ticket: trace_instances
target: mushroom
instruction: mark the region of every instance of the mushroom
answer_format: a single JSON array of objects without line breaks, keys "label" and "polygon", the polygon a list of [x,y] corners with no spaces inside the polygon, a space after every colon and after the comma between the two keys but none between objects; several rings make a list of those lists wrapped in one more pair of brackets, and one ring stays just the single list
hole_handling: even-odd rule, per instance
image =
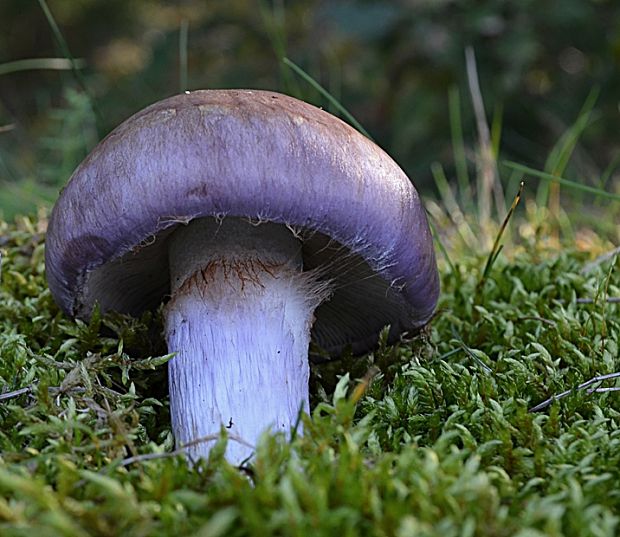
[{"label": "mushroom", "polygon": [[335,357],[347,349],[358,355],[372,348],[386,324],[392,341],[405,331],[415,331],[428,322],[434,310],[439,290],[435,256],[425,212],[410,180],[385,152],[342,121],[313,106],[281,94],[262,91],[220,90],[189,92],[160,101],[129,118],[104,139],[80,165],[60,195],[49,221],[46,251],[46,270],[50,289],[59,306],[69,315],[87,319],[97,303],[102,311],[114,310],[135,315],[164,303],[165,338],[173,357],[169,363],[170,408],[174,437],[191,458],[206,457],[213,443],[198,440],[218,434],[223,426],[243,442],[228,442],[226,458],[236,465],[252,455],[252,447],[264,430],[291,431],[301,411],[308,412],[309,344],[312,338],[323,357]]}]

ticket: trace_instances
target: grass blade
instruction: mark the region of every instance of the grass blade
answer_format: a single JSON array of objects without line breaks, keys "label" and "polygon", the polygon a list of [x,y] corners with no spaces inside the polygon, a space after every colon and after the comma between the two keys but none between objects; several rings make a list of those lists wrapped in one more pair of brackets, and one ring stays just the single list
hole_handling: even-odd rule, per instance
[{"label": "grass blade", "polygon": [[508,223],[521,199],[524,186],[523,180],[520,184],[519,190],[513,201],[511,206],[502,224],[496,237],[492,248],[484,268],[483,273],[476,287],[476,295],[479,294],[494,263],[498,257],[503,247],[500,242]]},{"label": "grass blade", "polygon": [[612,160],[604,171],[600,178],[598,182],[598,186],[601,190],[605,190],[609,181],[609,180],[620,164],[620,154],[617,154]]},{"label": "grass blade", "polygon": [[502,104],[497,104],[495,107],[491,125],[491,147],[496,160],[500,151],[501,139],[503,120],[503,108]]},{"label": "grass blade", "polygon": [[[591,114],[597,100],[599,93],[599,88],[594,88],[589,94],[584,103],[573,125],[560,138],[550,153],[544,168],[546,172],[561,176],[565,171],[577,145],[579,139],[590,122]],[[557,217],[559,215],[560,203],[560,196],[559,183],[541,185],[537,195],[536,201],[539,206],[546,206],[549,202],[553,214]],[[556,188],[551,187],[556,184]]]},{"label": "grass blade", "polygon": [[449,93],[449,115],[453,152],[453,156],[457,180],[463,204],[466,210],[471,209],[472,199],[472,195],[465,148],[460,107],[460,94],[457,86],[453,86]]},{"label": "grass blade", "polygon": [[55,39],[62,53],[71,65],[71,69],[78,83],[86,93],[87,90],[82,77],[76,65],[76,61],[70,52],[68,45],[57,24],[47,4],[46,0],[38,0],[41,8],[53,33]]},{"label": "grass blade", "polygon": [[437,228],[434,224],[431,214],[426,210],[429,225],[433,237],[437,246],[444,257],[450,269],[453,274],[457,274],[456,269],[442,240]]},{"label": "grass blade", "polygon": [[337,110],[347,119],[349,123],[365,136],[372,140],[371,136],[346,108],[313,78],[300,67],[285,56],[282,61],[298,75],[322,95]]},{"label": "grass blade", "polygon": [[502,164],[508,167],[521,172],[525,174],[545,180],[555,182],[573,189],[590,193],[596,196],[605,198],[616,201],[620,201],[620,194],[616,194],[594,187],[566,179],[553,174],[540,171],[521,164],[510,161],[503,161]]},{"label": "grass blade", "polygon": [[76,59],[72,62],[65,58],[31,58],[8,62],[0,64],[0,76],[22,71],[37,70],[63,70],[82,69],[86,66],[84,60],[80,59]]},{"label": "grass blade", "polygon": [[438,191],[442,199],[446,211],[450,219],[456,227],[458,233],[464,243],[470,248],[476,248],[478,241],[476,237],[459,206],[451,189],[449,183],[442,166],[438,163],[431,164],[431,171]]},{"label": "grass blade", "polygon": [[465,51],[466,69],[472,103],[477,127],[479,142],[479,183],[478,190],[479,216],[482,223],[487,223],[491,216],[492,204],[494,200],[498,214],[501,218],[505,213],[503,188],[499,179],[499,174],[497,168],[497,161],[492,149],[491,135],[488,125],[479,80],[474,49],[468,46]]},{"label": "grass blade", "polygon": [[302,91],[296,78],[291,71],[282,61],[287,55],[286,48],[287,41],[286,30],[286,12],[283,0],[274,1],[271,9],[267,4],[266,0],[259,0],[258,4],[262,20],[273,50],[277,59],[278,59],[281,82],[285,92],[291,95],[298,96],[302,96]]},{"label": "grass blade", "polygon": [[73,57],[58,25],[55,20],[46,0],[38,0],[40,6],[44,14],[51,29],[55,39],[62,53],[71,65],[71,70],[78,85],[87,96],[97,119],[97,125],[101,124],[102,117],[90,92],[81,73],[77,60]]}]

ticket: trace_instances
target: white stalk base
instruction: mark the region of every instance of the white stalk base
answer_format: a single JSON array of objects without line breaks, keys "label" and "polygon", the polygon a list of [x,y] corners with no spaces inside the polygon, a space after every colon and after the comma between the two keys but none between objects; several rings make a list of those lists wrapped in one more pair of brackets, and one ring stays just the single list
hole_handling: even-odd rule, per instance
[{"label": "white stalk base", "polygon": [[300,410],[308,413],[308,350],[314,310],[323,297],[309,277],[301,272],[301,245],[286,228],[265,223],[256,227],[236,219],[226,219],[221,226],[209,220],[199,220],[176,232],[171,238],[170,256],[173,296],[166,308],[166,335],[169,351],[178,353],[169,363],[169,383],[172,427],[178,447],[188,444],[186,452],[191,459],[206,457],[224,425],[230,435],[225,458],[233,464],[239,464],[250,457],[261,433],[267,430],[289,432],[297,421]]}]

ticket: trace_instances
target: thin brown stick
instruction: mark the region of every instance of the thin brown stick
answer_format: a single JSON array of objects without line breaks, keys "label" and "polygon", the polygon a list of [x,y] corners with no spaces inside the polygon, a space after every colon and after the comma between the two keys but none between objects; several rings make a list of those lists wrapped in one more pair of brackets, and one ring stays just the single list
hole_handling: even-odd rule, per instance
[{"label": "thin brown stick", "polygon": [[[185,453],[186,448],[202,443],[216,441],[221,438],[219,433],[202,437],[191,441],[183,445],[179,448],[170,452],[160,453],[151,453],[132,456],[124,459],[115,464],[117,466],[127,466],[131,464],[151,460],[174,457]],[[253,445],[236,435],[232,434],[227,434],[228,439],[239,443],[252,449],[256,449]]]},{"label": "thin brown stick", "polygon": [[[82,394],[86,392],[86,388],[77,386],[71,388],[65,389],[61,387],[48,387],[48,393],[52,396]],[[36,389],[36,385],[31,385],[26,387],[0,394],[0,401],[4,401],[15,398],[28,393],[33,393]],[[103,386],[99,386],[98,389],[109,396],[120,397],[121,394]]]},{"label": "thin brown stick", "polygon": [[592,304],[598,302],[616,303],[620,303],[620,297],[607,297],[603,299],[583,298],[578,298],[576,299],[576,303],[585,304]]},{"label": "thin brown stick", "polygon": [[596,268],[603,263],[612,259],[616,256],[620,254],[620,246],[599,256],[591,262],[586,264],[581,270],[581,274],[586,274]]},{"label": "thin brown stick", "polygon": [[[199,444],[208,442],[217,441],[220,437],[219,433],[217,434],[213,434],[200,437],[184,444],[178,450],[183,450],[189,447],[192,447]],[[255,449],[255,446],[245,440],[239,436],[234,434],[228,434],[227,438],[243,445],[251,449]]]},{"label": "thin brown stick", "polygon": [[476,295],[478,295],[484,284],[492,266],[499,254],[502,246],[500,245],[501,239],[509,222],[521,199],[525,182],[521,181],[518,192],[514,199],[510,208],[504,219],[500,228],[497,234],[492,248],[484,268],[483,273],[476,287]]},{"label": "thin brown stick", "polygon": [[534,321],[538,321],[554,327],[558,325],[555,321],[544,318],[537,316],[521,316],[516,319],[519,321],[526,321],[530,320]]},{"label": "thin brown stick", "polygon": [[594,388],[586,389],[595,384],[598,384],[611,379],[620,378],[620,372],[616,372],[607,374],[596,376],[580,384],[576,387],[554,395],[543,401],[537,405],[529,409],[529,412],[538,412],[545,409],[554,402],[580,390],[587,389],[587,394],[600,393],[612,391],[620,391],[620,387],[602,387],[598,386]]},{"label": "thin brown stick", "polygon": [[28,387],[21,388],[13,391],[0,394],[0,401],[8,400],[14,398],[18,397],[24,394],[29,393],[32,391],[33,387],[31,386],[26,386]]}]

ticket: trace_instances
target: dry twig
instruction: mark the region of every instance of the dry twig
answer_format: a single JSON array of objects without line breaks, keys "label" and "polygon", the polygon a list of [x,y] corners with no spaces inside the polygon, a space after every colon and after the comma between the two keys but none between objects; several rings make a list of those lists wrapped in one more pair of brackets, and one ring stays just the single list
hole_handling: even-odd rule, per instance
[{"label": "dry twig", "polygon": [[611,379],[620,378],[620,372],[617,372],[608,374],[596,376],[580,384],[576,387],[552,396],[539,404],[529,409],[529,412],[538,412],[545,409],[554,402],[580,390],[587,389],[587,394],[598,393],[602,393],[616,391],[620,391],[620,386],[612,387],[603,387],[597,386],[593,388],[589,388],[592,386]]},{"label": "dry twig", "polygon": [[585,275],[593,270],[603,263],[612,259],[616,256],[620,255],[620,245],[610,251],[603,254],[599,256],[591,262],[586,264],[581,270],[581,274]]}]

